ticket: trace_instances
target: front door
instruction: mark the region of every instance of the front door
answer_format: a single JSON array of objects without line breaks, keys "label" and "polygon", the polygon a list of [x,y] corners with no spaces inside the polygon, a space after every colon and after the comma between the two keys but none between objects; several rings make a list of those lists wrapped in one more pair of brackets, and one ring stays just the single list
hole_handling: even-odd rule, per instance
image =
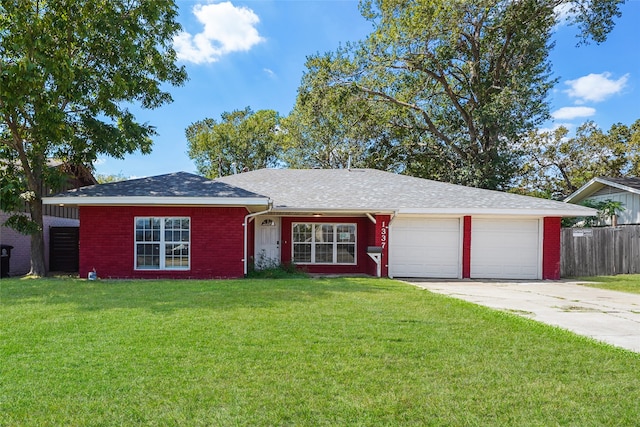
[{"label": "front door", "polygon": [[277,267],[280,263],[280,217],[256,217],[255,234],[255,268],[259,270],[267,268]]}]

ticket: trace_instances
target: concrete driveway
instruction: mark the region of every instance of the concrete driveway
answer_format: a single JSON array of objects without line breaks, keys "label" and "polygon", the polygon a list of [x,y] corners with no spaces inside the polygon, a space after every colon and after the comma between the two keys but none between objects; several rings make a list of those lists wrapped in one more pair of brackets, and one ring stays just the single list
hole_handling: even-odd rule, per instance
[{"label": "concrete driveway", "polygon": [[527,282],[462,280],[458,281],[406,280],[406,282],[433,292],[447,295],[481,305],[510,312],[545,323],[563,328],[585,336],[640,353],[640,295],[599,289],[580,285],[576,282],[564,281],[535,281]]}]

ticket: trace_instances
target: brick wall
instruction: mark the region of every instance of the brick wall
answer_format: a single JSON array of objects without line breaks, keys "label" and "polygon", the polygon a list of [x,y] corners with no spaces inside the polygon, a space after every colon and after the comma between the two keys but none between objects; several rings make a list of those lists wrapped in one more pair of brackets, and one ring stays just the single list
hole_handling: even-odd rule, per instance
[{"label": "brick wall", "polygon": [[[243,277],[243,262],[244,240],[243,221],[247,211],[243,208],[173,207],[80,207],[80,277],[84,277],[95,268],[99,278],[220,278]],[[134,244],[135,217],[191,217],[190,270],[135,270]]]}]

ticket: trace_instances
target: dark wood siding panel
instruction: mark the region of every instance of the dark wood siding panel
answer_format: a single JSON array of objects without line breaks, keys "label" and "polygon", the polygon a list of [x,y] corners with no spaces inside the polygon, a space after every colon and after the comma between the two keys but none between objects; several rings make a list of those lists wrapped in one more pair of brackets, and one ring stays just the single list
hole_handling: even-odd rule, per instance
[{"label": "dark wood siding panel", "polygon": [[79,266],[79,227],[50,227],[50,271],[71,272],[78,272]]},{"label": "dark wood siding panel", "polygon": [[74,207],[61,206],[53,205],[44,205],[44,215],[48,216],[59,217],[57,218],[77,219],[79,218],[78,209]]}]

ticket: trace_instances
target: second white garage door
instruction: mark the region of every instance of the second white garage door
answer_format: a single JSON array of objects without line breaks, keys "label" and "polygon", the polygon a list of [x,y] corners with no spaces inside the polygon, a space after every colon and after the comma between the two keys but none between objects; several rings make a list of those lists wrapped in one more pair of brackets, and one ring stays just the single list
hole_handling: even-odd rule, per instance
[{"label": "second white garage door", "polygon": [[456,218],[449,218],[435,219],[396,217],[391,224],[389,247],[389,274],[393,277],[457,278],[461,277],[461,255],[460,220]]},{"label": "second white garage door", "polygon": [[538,219],[474,219],[472,221],[471,244],[471,278],[531,279],[539,279],[541,274],[540,235]]}]

